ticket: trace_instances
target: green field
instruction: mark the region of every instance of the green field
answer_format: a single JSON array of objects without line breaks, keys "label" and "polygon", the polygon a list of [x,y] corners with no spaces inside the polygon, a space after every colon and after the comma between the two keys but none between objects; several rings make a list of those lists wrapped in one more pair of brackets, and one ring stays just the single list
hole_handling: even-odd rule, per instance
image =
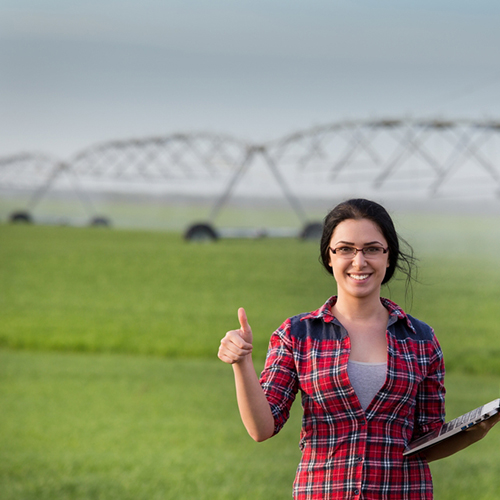
[{"label": "green field", "polygon": [[[247,436],[237,414],[231,368],[216,360],[217,346],[225,331],[237,326],[236,309],[245,305],[256,339],[256,360],[261,367],[270,333],[287,316],[317,307],[336,290],[332,279],[319,266],[316,244],[285,239],[223,240],[215,244],[196,245],[184,243],[178,234],[85,228],[0,225],[0,399],[0,496],[1,500],[62,499],[250,499],[289,498],[298,455],[299,405],[279,437],[257,445]],[[413,300],[405,299],[404,281],[396,281],[383,293],[435,327],[444,350],[447,367],[447,410],[449,418],[500,395],[500,342],[497,329],[500,270],[496,253],[500,239],[498,218],[402,217],[403,235],[413,243],[420,259],[419,282],[413,285]],[[497,499],[500,485],[500,435],[495,427],[488,439],[449,459],[432,464],[437,499]]]}]

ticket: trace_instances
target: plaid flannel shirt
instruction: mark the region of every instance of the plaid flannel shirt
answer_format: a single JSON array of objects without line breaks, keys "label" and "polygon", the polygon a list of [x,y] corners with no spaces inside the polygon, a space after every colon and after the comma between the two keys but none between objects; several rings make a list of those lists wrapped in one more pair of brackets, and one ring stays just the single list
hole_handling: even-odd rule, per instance
[{"label": "plaid flannel shirt", "polygon": [[432,329],[424,323],[406,314],[394,303],[386,299],[380,299],[390,313],[387,331],[388,359],[386,382],[364,412],[347,375],[347,363],[350,352],[350,340],[347,332],[330,311],[337,298],[332,296],[320,310],[287,319],[272,335],[265,366],[260,379],[275,420],[275,434],[279,431],[288,419],[290,408],[299,389],[302,397],[303,415],[300,445],[302,456],[293,486],[293,496],[295,500],[334,499],[421,500],[433,498],[432,479],[428,465],[422,456],[403,457],[402,453],[409,440],[441,426],[444,421],[444,363],[441,349]]}]

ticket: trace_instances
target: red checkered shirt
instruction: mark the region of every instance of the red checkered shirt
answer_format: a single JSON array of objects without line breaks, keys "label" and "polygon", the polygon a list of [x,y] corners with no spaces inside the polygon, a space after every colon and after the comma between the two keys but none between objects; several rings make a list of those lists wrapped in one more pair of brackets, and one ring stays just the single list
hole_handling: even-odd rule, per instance
[{"label": "red checkered shirt", "polygon": [[299,445],[302,453],[293,488],[293,498],[297,500],[334,499],[420,500],[433,498],[432,479],[428,465],[422,456],[402,457],[403,450],[410,440],[441,426],[444,421],[444,363],[441,349],[432,329],[424,323],[406,314],[394,303],[386,299],[380,299],[390,314],[387,330],[388,357],[386,382],[364,412],[348,378],[347,365],[350,352],[350,340],[347,332],[333,316],[331,310],[337,298],[332,296],[320,310],[287,319],[272,335],[265,366],[260,379],[275,420],[275,434],[279,431],[288,419],[290,408],[299,389],[302,397],[303,419]]}]

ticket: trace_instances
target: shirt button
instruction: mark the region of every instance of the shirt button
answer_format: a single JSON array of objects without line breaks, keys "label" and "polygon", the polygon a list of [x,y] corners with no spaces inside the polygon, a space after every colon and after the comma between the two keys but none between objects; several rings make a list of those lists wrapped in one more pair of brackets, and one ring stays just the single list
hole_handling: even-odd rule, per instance
[{"label": "shirt button", "polygon": [[362,456],[358,456],[357,458],[357,462],[359,463],[363,462],[364,458]]},{"label": "shirt button", "polygon": [[355,489],[354,492],[355,495],[359,495],[360,494],[360,490],[359,489]]}]

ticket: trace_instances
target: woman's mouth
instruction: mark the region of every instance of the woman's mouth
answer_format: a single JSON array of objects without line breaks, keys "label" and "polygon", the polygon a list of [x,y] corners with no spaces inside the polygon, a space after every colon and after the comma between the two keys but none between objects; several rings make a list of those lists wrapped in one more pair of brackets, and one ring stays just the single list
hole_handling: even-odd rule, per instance
[{"label": "woman's mouth", "polygon": [[368,274],[349,274],[349,277],[357,281],[362,281],[368,279],[370,275]]}]

